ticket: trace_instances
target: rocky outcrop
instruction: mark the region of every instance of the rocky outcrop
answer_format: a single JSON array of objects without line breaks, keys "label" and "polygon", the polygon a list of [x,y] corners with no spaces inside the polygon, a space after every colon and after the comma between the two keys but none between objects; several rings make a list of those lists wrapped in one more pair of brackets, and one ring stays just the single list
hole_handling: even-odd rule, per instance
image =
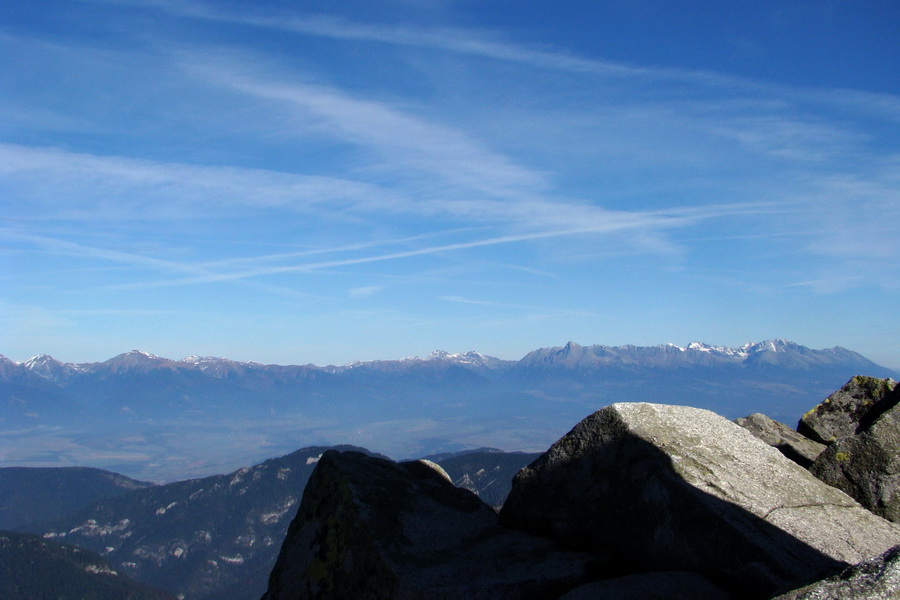
[{"label": "rocky outcrop", "polygon": [[271,576],[265,600],[320,598],[346,599],[389,598],[418,599],[447,599],[486,598],[507,599],[554,598],[583,582],[592,558],[582,554],[557,551],[552,542],[499,527],[496,513],[469,491],[454,487],[447,476],[434,465],[421,461],[397,463],[352,452],[325,452],[311,478]]},{"label": "rocky outcrop", "polygon": [[870,513],[841,491],[823,484],[804,469],[739,426],[711,412],[694,408],[636,403],[612,405],[589,416],[517,476],[500,516],[504,525],[561,540],[571,548],[594,553],[607,574],[677,570],[703,573],[743,597],[767,598],[780,589],[791,589],[830,575],[900,543],[900,528]]},{"label": "rocky outcrop", "polygon": [[779,596],[774,600],[897,600],[900,596],[900,546],[896,546],[879,556],[868,560],[848,569],[839,576],[815,583]]},{"label": "rocky outcrop", "polygon": [[887,398],[897,385],[894,380],[863,376],[855,376],[842,387],[804,415],[798,423],[797,431],[806,437],[824,444],[830,444],[842,437],[853,435],[865,429],[883,413],[896,403],[897,398]]},{"label": "rocky outcrop", "polygon": [[784,424],[774,420],[760,413],[756,413],[747,417],[736,419],[735,423],[747,430],[756,437],[779,450],[784,455],[801,466],[808,468],[819,454],[825,449],[825,445],[812,440],[800,434]]},{"label": "rocky outcrop", "polygon": [[[709,411],[679,406],[624,402],[591,414],[515,477],[512,491],[499,515],[470,492],[454,486],[442,468],[426,461],[399,463],[354,452],[326,452],[318,462],[280,552],[263,600],[355,598],[538,600],[557,598],[724,599],[761,600],[820,581],[848,581],[878,569],[863,562],[900,544],[900,527],[870,512],[841,491],[826,484],[745,429]],[[889,585],[896,560],[887,553],[877,585]],[[830,580],[861,561],[863,566]],[[791,600],[818,596],[791,596]]]},{"label": "rocky outcrop", "polygon": [[869,426],[857,434],[840,438],[818,457],[810,469],[812,473],[823,481],[844,491],[873,512],[895,522],[900,522],[900,403],[900,385],[884,398],[886,404],[893,404],[892,408],[883,413]]}]

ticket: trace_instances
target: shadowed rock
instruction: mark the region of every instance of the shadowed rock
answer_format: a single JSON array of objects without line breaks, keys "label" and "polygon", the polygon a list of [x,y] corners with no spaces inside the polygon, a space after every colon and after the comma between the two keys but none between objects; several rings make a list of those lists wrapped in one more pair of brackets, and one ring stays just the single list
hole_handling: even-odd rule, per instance
[{"label": "shadowed rock", "polygon": [[808,468],[819,454],[825,449],[825,445],[812,440],[800,434],[784,424],[774,420],[760,413],[756,413],[747,417],[736,419],[735,423],[747,430],[756,437],[779,450],[784,455],[804,468]]},{"label": "shadowed rock", "polygon": [[879,556],[868,560],[848,569],[838,577],[830,578],[778,596],[775,600],[897,600],[900,596],[900,546],[896,546]]},{"label": "shadowed rock", "polygon": [[506,525],[555,538],[578,550],[594,552],[605,556],[610,573],[680,570],[704,573],[734,593],[750,598],[766,598],[780,589],[790,589],[840,572],[845,567],[882,552],[900,541],[900,528],[868,512],[844,493],[821,483],[807,471],[737,425],[709,411],[685,407],[644,404],[615,404],[589,416],[533,463],[518,473],[511,493],[500,515]]},{"label": "shadowed rock", "polygon": [[876,421],[860,433],[839,439],[818,457],[809,470],[823,481],[844,491],[873,512],[894,522],[900,522],[900,403],[900,385],[884,399],[894,404],[892,408],[880,415]]},{"label": "shadowed rock", "polygon": [[855,376],[842,387],[804,415],[798,423],[797,431],[806,437],[824,444],[830,444],[842,437],[853,435],[865,429],[884,412],[896,404],[897,398],[890,399],[886,398],[896,386],[896,382],[891,379],[882,379],[864,376]]},{"label": "shadowed rock", "polygon": [[560,600],[595,600],[600,599],[633,600],[728,600],[732,597],[724,590],[699,574],[675,571],[671,572],[640,574],[599,581],[584,585],[564,595]]},{"label": "shadowed rock", "polygon": [[444,473],[421,461],[400,464],[352,452],[325,452],[309,482],[271,575],[265,600],[313,598],[354,599],[381,598],[426,599],[464,599],[468,598],[519,599],[554,598],[585,581],[585,571],[591,557],[569,552],[556,552],[553,542],[500,528],[496,513],[469,491],[454,487]]}]

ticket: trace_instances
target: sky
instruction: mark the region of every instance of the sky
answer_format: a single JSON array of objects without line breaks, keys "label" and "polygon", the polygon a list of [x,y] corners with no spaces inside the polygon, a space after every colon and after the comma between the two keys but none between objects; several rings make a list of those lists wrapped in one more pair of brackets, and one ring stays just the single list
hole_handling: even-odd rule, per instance
[{"label": "sky", "polygon": [[286,1],[78,0],[5,0],[0,8],[0,353],[19,361],[44,352],[66,362],[101,361],[135,348],[175,360],[192,354],[280,364],[334,364],[472,350],[514,360],[534,349],[565,344],[650,345],[698,341],[729,346],[781,337],[814,348],[845,346],[891,369],[900,366],[900,10],[895,0],[722,2],[483,0]]}]

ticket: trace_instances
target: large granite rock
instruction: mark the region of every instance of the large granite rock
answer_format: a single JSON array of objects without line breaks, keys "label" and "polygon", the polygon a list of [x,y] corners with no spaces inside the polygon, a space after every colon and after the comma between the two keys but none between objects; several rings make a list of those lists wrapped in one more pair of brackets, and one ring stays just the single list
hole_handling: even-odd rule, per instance
[{"label": "large granite rock", "polygon": [[500,528],[497,514],[470,491],[454,487],[438,466],[420,461],[399,464],[353,452],[329,452],[322,456],[306,488],[297,515],[291,525],[272,573],[264,600],[325,599],[461,599],[490,598],[499,600],[555,598],[583,582],[591,557],[571,552],[556,552],[553,542]]},{"label": "large granite rock", "polygon": [[842,574],[778,596],[775,600],[897,600],[900,596],[900,546],[896,546],[880,556],[868,560],[848,569]]},{"label": "large granite rock", "polygon": [[825,445],[807,438],[784,424],[774,420],[760,413],[756,413],[747,417],[736,419],[735,423],[747,430],[756,437],[779,450],[784,455],[801,466],[808,468],[819,454],[825,449]]},{"label": "large granite rock", "polygon": [[806,437],[824,444],[830,444],[842,437],[853,435],[865,429],[896,402],[896,398],[886,398],[897,385],[892,379],[882,379],[864,376],[855,376],[839,390],[830,395],[821,403],[803,415],[798,424],[797,431]]},{"label": "large granite rock", "polygon": [[841,491],[823,484],[804,469],[736,424],[706,410],[639,403],[612,405],[589,416],[516,477],[512,491],[500,514],[503,524],[561,540],[573,548],[599,554],[610,574],[673,570],[700,572],[744,597],[768,598],[778,590],[792,589],[831,575],[900,543],[900,527],[870,513]]},{"label": "large granite rock", "polygon": [[809,470],[823,481],[844,491],[873,512],[894,522],[900,522],[900,404],[895,404],[900,397],[900,386],[885,398],[895,402],[894,406],[879,416],[875,422],[858,434],[840,438],[818,457]]}]

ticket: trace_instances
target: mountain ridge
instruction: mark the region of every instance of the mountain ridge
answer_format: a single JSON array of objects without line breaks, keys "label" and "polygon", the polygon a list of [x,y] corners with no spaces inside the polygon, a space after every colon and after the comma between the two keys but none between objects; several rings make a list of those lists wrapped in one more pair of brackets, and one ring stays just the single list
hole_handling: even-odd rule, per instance
[{"label": "mountain ridge", "polygon": [[733,419],[760,411],[786,423],[795,423],[806,410],[856,375],[900,378],[898,374],[842,347],[816,351],[785,340],[771,340],[730,348],[695,342],[683,347],[672,344],[647,347],[568,344],[535,350],[514,362],[474,352],[456,353],[437,351],[425,357],[352,363],[343,366],[273,365],[195,356],[175,361],[137,350],[98,363],[64,363],[45,355],[19,362],[0,357],[0,431],[8,441],[0,458],[0,466],[95,466],[147,481],[170,481],[225,471],[303,446],[352,444],[395,457],[418,456],[490,446],[509,451],[536,451],[564,434],[569,424],[604,406],[621,401],[651,401],[708,408]]},{"label": "mountain ridge", "polygon": [[0,378],[11,368],[19,368],[51,381],[60,382],[74,376],[93,373],[145,372],[154,368],[179,369],[193,369],[214,376],[222,377],[235,370],[275,370],[284,369],[317,371],[332,374],[337,374],[360,368],[364,369],[443,363],[486,369],[498,369],[531,366],[541,363],[570,364],[590,358],[594,365],[629,364],[628,356],[654,359],[658,362],[661,357],[684,356],[684,360],[670,360],[669,363],[690,364],[701,362],[700,357],[711,357],[715,360],[744,363],[765,354],[795,354],[815,358],[820,365],[827,357],[836,357],[886,369],[856,352],[840,346],[821,349],[813,349],[778,337],[758,342],[748,342],[736,348],[694,341],[685,346],[669,343],[650,346],[624,345],[614,346],[595,344],[584,346],[569,340],[564,346],[542,347],[527,353],[519,360],[502,359],[474,351],[459,353],[436,350],[426,357],[410,357],[349,362],[343,365],[288,364],[262,363],[251,361],[239,361],[223,357],[190,355],[181,359],[164,358],[139,350],[131,350],[101,362],[74,363],[61,361],[47,354],[41,354],[19,362],[0,354]]}]

